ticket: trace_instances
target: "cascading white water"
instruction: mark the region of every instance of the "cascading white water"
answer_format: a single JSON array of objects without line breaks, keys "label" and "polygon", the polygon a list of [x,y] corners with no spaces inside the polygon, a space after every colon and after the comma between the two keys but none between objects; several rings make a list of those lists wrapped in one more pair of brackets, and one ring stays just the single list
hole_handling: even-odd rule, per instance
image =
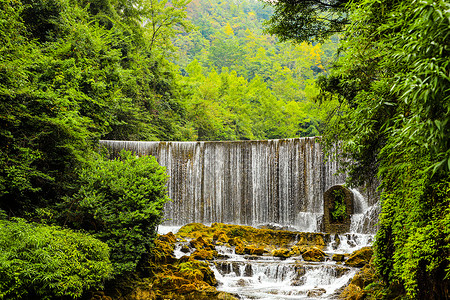
[{"label": "cascading white water", "polygon": [[351,217],[350,233],[355,233],[374,234],[377,229],[378,216],[380,212],[380,206],[378,202],[370,206],[369,205],[366,198],[356,189],[349,189],[353,192],[354,198],[354,213]]},{"label": "cascading white water", "polygon": [[[336,291],[347,283],[356,273],[359,269],[334,262],[331,258],[334,253],[350,253],[370,243],[370,236],[359,234],[341,234],[331,236],[330,243],[323,249],[327,254],[327,259],[323,262],[312,262],[304,261],[301,255],[283,259],[266,255],[260,256],[235,254],[234,247],[223,245],[215,245],[221,257],[209,262],[219,284],[217,289],[239,295],[240,299],[270,299],[274,300],[303,299],[335,299]],[[182,241],[177,244],[174,255],[178,258],[192,254],[195,249],[191,248],[188,253],[180,250],[190,244],[188,241]]]},{"label": "cascading white water", "polygon": [[140,155],[154,155],[160,164],[166,167],[170,179],[168,185],[168,195],[174,201],[167,203],[165,211],[167,220],[164,225],[181,225],[192,222],[210,223],[217,222],[251,225],[270,223],[294,226],[300,230],[319,231],[316,218],[323,213],[322,195],[326,189],[336,184],[342,184],[345,180],[345,175],[336,175],[338,167],[336,162],[326,161],[317,137],[260,141],[214,142],[145,142],[123,141],[100,141],[115,155],[122,149],[131,150]]}]

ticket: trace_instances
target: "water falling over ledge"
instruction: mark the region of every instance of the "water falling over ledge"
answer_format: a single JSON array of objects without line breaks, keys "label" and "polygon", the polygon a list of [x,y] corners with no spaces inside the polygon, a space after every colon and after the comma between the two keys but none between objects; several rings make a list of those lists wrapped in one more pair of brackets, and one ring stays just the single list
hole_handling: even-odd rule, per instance
[{"label": "water falling over ledge", "polygon": [[311,224],[308,220],[315,220],[323,214],[323,194],[330,186],[345,183],[345,174],[335,175],[339,167],[335,161],[327,160],[324,155],[318,138],[306,138],[285,139],[256,141],[196,142],[166,142],[116,141],[104,140],[99,143],[109,149],[112,156],[116,156],[122,149],[130,150],[139,155],[154,155],[159,163],[167,168],[167,172],[170,177],[168,184],[168,195],[173,201],[166,204],[165,213],[167,220],[163,225],[182,225],[192,222],[209,223],[220,222],[255,226],[261,224],[273,223],[294,226],[299,230],[312,231],[319,231],[320,224]]}]

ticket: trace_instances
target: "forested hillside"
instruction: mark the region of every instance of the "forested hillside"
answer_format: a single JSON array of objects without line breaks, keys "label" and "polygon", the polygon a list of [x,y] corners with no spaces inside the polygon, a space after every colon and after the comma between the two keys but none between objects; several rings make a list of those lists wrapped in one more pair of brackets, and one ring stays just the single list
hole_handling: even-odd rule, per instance
[{"label": "forested hillside", "polygon": [[174,43],[177,47],[175,62],[181,67],[185,92],[184,99],[189,118],[200,140],[259,139],[311,136],[320,134],[328,111],[335,107],[336,103],[328,103],[320,107],[312,100],[318,94],[313,80],[319,75],[326,72],[337,47],[337,38],[324,44],[311,44],[304,42],[299,44],[279,43],[277,38],[263,32],[263,23],[268,20],[272,13],[272,8],[257,1],[247,0],[238,2],[229,0],[219,1],[195,0],[187,5],[187,18],[193,26],[189,33],[180,33]]}]

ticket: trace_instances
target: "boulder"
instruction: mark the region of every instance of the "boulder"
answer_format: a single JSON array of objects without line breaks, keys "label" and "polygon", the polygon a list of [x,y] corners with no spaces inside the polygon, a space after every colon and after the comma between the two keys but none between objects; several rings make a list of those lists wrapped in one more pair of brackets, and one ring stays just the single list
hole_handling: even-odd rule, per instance
[{"label": "boulder", "polygon": [[326,293],[326,290],[322,288],[318,288],[320,289],[316,289],[310,290],[307,292],[307,296],[310,297],[314,298],[319,297]]},{"label": "boulder", "polygon": [[290,256],[299,256],[307,250],[302,247],[297,246],[293,246],[290,251],[289,257]]},{"label": "boulder", "polygon": [[198,249],[206,249],[215,250],[215,247],[208,241],[202,238],[204,237],[200,236],[195,239],[191,240],[190,243],[191,247]]},{"label": "boulder", "polygon": [[315,262],[324,261],[325,259],[326,254],[320,249],[316,247],[312,247],[301,255],[305,261],[313,261]]},{"label": "boulder", "polygon": [[369,247],[364,247],[360,249],[353,252],[349,258],[345,261],[345,265],[353,267],[362,267],[370,262],[371,259],[373,255],[373,250]]},{"label": "boulder", "polygon": [[176,242],[176,238],[174,234],[171,232],[168,233],[164,235],[159,235],[158,238],[159,240],[170,243],[174,243]]},{"label": "boulder", "polygon": [[361,300],[365,298],[365,294],[363,290],[359,287],[353,284],[349,284],[340,295],[340,299],[351,300]]},{"label": "boulder", "polygon": [[343,262],[345,259],[345,255],[343,254],[333,254],[332,259],[334,261],[339,262]]},{"label": "boulder", "polygon": [[190,256],[190,260],[211,260],[218,256],[218,252],[216,250],[204,249],[196,249]]},{"label": "boulder", "polygon": [[287,249],[276,249],[271,252],[271,256],[283,258],[287,258],[291,256],[291,251]]},{"label": "boulder", "polygon": [[180,251],[184,253],[189,253],[190,251],[190,249],[188,245],[182,245]]},{"label": "boulder", "polygon": [[251,246],[245,246],[244,249],[244,254],[255,255],[261,256],[262,255],[266,252],[265,251],[264,247],[260,246],[261,247]]},{"label": "boulder", "polygon": [[213,236],[213,242],[224,243],[228,243],[229,239],[225,232],[221,231],[216,231]]}]

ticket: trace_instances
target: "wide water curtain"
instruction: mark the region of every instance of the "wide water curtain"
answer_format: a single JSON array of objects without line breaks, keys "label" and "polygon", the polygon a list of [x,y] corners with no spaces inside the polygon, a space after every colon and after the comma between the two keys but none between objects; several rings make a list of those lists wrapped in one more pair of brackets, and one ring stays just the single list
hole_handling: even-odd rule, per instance
[{"label": "wide water curtain", "polygon": [[331,186],[344,183],[345,175],[336,175],[337,163],[325,159],[321,146],[317,138],[299,138],[261,141],[213,142],[146,142],[124,141],[101,141],[115,156],[121,149],[131,150],[140,155],[154,155],[160,164],[166,167],[170,178],[168,185],[169,196],[173,201],[166,205],[166,225],[181,225],[191,222],[200,222],[205,223],[220,222],[251,225],[267,223],[277,223],[283,225],[291,225],[315,231],[317,217],[323,213],[323,193]]}]

